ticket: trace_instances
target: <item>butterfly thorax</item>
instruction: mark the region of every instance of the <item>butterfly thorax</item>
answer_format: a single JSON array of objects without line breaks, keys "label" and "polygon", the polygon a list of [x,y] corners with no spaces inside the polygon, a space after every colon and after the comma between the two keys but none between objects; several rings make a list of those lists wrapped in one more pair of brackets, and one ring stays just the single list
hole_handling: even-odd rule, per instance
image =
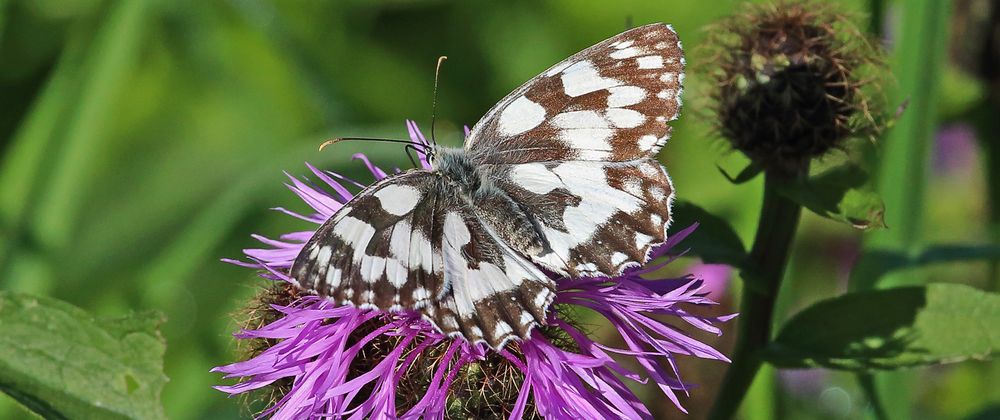
[{"label": "butterfly thorax", "polygon": [[546,241],[536,220],[501,188],[496,187],[492,181],[496,176],[492,165],[477,165],[465,149],[440,147],[436,150],[432,166],[432,170],[441,174],[447,180],[446,184],[455,189],[481,221],[517,251],[529,256],[543,254],[547,247]]},{"label": "butterfly thorax", "polygon": [[437,147],[433,156],[431,163],[433,170],[440,173],[459,186],[464,193],[471,195],[476,194],[484,185],[484,181],[485,177],[477,169],[465,149],[457,148]]}]

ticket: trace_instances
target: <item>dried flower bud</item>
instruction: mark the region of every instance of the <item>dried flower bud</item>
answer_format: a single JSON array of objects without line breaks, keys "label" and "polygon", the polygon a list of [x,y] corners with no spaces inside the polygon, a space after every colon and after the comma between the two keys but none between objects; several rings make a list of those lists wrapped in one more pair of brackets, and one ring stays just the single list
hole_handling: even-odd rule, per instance
[{"label": "dried flower bud", "polygon": [[716,85],[712,92],[713,110],[716,114],[716,129],[737,149],[765,168],[790,171],[840,145],[846,138],[874,134],[879,126],[869,112],[869,99],[863,89],[869,83],[862,79],[871,75],[870,69],[881,67],[877,52],[859,30],[830,6],[808,2],[782,2],[772,5],[751,5],[741,14],[732,17],[712,28],[708,44],[713,53],[706,65],[719,66],[711,76]]}]

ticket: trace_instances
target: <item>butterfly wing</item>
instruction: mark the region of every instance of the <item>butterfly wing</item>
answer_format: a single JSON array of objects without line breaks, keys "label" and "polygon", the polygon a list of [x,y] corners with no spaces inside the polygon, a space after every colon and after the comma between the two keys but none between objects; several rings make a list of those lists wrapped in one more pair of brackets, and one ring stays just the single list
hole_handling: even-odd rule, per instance
[{"label": "butterfly wing", "polygon": [[571,161],[498,165],[493,175],[493,183],[513,199],[526,207],[535,219],[536,225],[547,241],[547,249],[530,256],[533,261],[557,273],[572,277],[619,276],[626,268],[647,262],[651,248],[665,241],[673,192],[670,181],[663,167],[653,159],[648,158],[634,161],[611,162]]},{"label": "butterfly wing", "polygon": [[481,164],[580,160],[591,161],[628,161],[653,156],[668,139],[671,130],[667,123],[678,117],[684,65],[682,50],[677,35],[669,25],[651,24],[629,30],[586,49],[555,65],[518,88],[498,103],[474,126],[466,140],[466,147]]},{"label": "butterfly wing", "polygon": [[484,341],[497,349],[514,337],[527,337],[533,327],[542,323],[548,306],[554,297],[553,284],[539,269],[498,240],[488,227],[482,224],[449,181],[440,175],[429,171],[412,171],[387,178],[366,189],[324,223],[305,245],[291,268],[292,277],[301,288],[340,303],[392,311],[417,310],[444,333],[463,336],[473,342]]},{"label": "butterfly wing", "polygon": [[665,169],[652,158],[670,136],[668,122],[678,118],[684,62],[680,43],[675,32],[668,25],[654,24],[632,29],[586,49],[553,66],[503,99],[472,130],[465,146],[490,175],[494,183],[531,213],[549,246],[541,253],[519,250],[536,262],[564,276],[616,276],[628,267],[647,262],[650,249],[665,240],[673,189]]}]

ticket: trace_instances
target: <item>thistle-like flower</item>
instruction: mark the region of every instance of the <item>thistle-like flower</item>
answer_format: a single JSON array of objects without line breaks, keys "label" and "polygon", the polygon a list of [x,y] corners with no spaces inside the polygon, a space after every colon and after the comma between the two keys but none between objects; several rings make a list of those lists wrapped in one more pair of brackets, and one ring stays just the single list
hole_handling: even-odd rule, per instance
[{"label": "thistle-like flower", "polygon": [[[291,232],[277,240],[256,236],[267,248],[244,250],[250,261],[226,261],[260,270],[262,276],[275,282],[260,298],[237,338],[252,343],[247,360],[213,369],[242,380],[235,384],[215,387],[232,395],[271,388],[270,406],[257,414],[277,418],[445,418],[650,418],[650,413],[625,382],[653,382],[682,411],[678,395],[690,387],[679,379],[676,356],[682,355],[728,361],[722,353],[686,335],[663,319],[720,335],[714,324],[733,317],[704,317],[687,312],[690,306],[715,304],[707,296],[702,281],[689,277],[653,280],[643,279],[673,259],[667,253],[695,227],[674,234],[652,257],[666,257],[666,262],[627,273],[619,278],[557,279],[557,294],[545,327],[534,329],[530,339],[515,341],[497,352],[483,343],[471,344],[461,337],[447,337],[416,313],[389,313],[338,305],[326,299],[301,293],[289,282],[288,270],[312,231]],[[311,184],[290,176],[290,188],[315,211],[304,216],[284,209],[279,210],[319,226],[353,196],[347,186],[364,187],[356,181],[309,166],[322,185]],[[596,342],[585,333],[572,314],[574,307],[586,308],[605,318],[620,336],[626,348],[616,348]],[[414,123],[407,122],[412,142],[427,143]],[[358,153],[377,181],[387,174]],[[638,372],[627,369],[623,359],[629,359],[642,369]],[[421,165],[428,167],[426,157],[421,155]]]},{"label": "thistle-like flower", "polygon": [[712,26],[708,43],[712,58],[704,61],[718,67],[710,74],[716,85],[712,97],[717,131],[737,149],[765,168],[793,171],[809,160],[840,146],[849,137],[870,136],[878,131],[880,124],[870,112],[871,95],[866,91],[881,64],[875,47],[848,19],[831,5],[805,1],[747,6],[746,11]]}]

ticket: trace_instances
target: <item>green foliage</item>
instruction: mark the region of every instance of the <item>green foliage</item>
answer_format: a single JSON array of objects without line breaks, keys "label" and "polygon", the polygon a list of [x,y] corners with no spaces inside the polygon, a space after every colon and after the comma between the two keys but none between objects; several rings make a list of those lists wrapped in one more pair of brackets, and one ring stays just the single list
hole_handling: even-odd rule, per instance
[{"label": "green foliage", "polygon": [[[953,2],[943,1],[896,2],[898,23],[892,36],[895,41],[890,65],[897,82],[888,97],[890,106],[906,106],[905,110],[880,143],[882,151],[876,176],[876,184],[886,206],[885,221],[892,228],[872,232],[864,238],[864,250],[890,250],[907,253],[919,246],[926,217],[928,182],[927,166],[942,95],[940,79],[948,57],[948,35],[952,26],[950,18]],[[913,377],[875,375],[873,391],[867,398],[884,407],[889,418],[908,418],[912,416],[911,386]],[[888,275],[877,278],[873,277],[852,276],[851,289],[883,288],[924,282],[917,276]],[[887,7],[886,2],[878,2],[876,7]]]},{"label": "green foliage", "polygon": [[931,245],[920,251],[912,254],[897,251],[874,249],[865,250],[851,274],[853,284],[860,290],[866,289],[861,279],[871,278],[877,280],[890,273],[901,270],[917,269],[936,264],[975,261],[979,260],[990,261],[1000,260],[1000,246],[990,245],[954,245]]},{"label": "green foliage", "polygon": [[689,248],[689,255],[696,256],[706,263],[723,263],[737,267],[741,267],[746,257],[746,251],[741,239],[727,221],[710,213],[696,204],[682,200],[676,200],[673,207],[673,226],[684,228],[697,222],[700,226],[682,242],[682,248]]},{"label": "green foliage", "polygon": [[862,372],[952,363],[970,359],[984,359],[1000,351],[1000,301],[1000,295],[981,291],[963,285],[938,283],[920,287],[904,287],[884,290],[857,292],[819,302],[797,314],[785,324],[764,355],[767,360],[780,367],[821,367]]},{"label": "green foliage", "polygon": [[881,228],[886,227],[883,217],[885,210],[885,206],[877,192],[872,188],[869,173],[862,165],[854,162],[846,162],[800,181],[784,185],[781,190],[782,194],[820,216],[848,224],[858,229]]},{"label": "green foliage", "polygon": [[[865,240],[866,248],[890,249],[907,252],[918,245],[924,214],[927,186],[927,165],[941,93],[939,79],[942,75],[946,56],[947,37],[940,34],[948,34],[950,2],[912,2],[901,8],[904,16],[898,44],[891,64],[899,83],[890,98],[891,104],[906,104],[906,108],[881,144],[883,153],[879,162],[877,184],[886,206],[885,221],[893,228],[871,233]],[[881,278],[880,282],[887,286],[902,283],[902,279]],[[867,284],[875,284],[874,278],[858,279]]]},{"label": "green foliage", "polygon": [[[0,289],[60,299],[92,313],[113,316],[152,308],[169,315],[161,330],[170,345],[164,365],[170,380],[163,388],[164,409],[170,418],[245,418],[238,402],[209,388],[221,379],[208,368],[233,361],[232,316],[260,283],[249,271],[217,262],[218,257],[239,257],[240,249],[257,246],[248,233],[271,236],[312,226],[266,209],[277,206],[305,209],[283,185],[282,169],[293,175],[305,174],[304,161],[354,177],[366,172],[349,155],[362,151],[384,166],[407,165],[403,151],[382,145],[344,144],[317,154],[315,146],[331,136],[405,136],[402,118],[415,118],[427,132],[435,59],[441,54],[450,56],[441,73],[437,131],[444,144],[458,145],[462,124],[472,124],[502,95],[555,62],[622,29],[627,15],[636,24],[660,21],[674,23],[689,55],[683,114],[661,156],[681,199],[697,202],[715,216],[678,201],[673,226],[702,225],[682,246],[710,261],[738,264],[758,216],[760,181],[741,154],[729,153],[725,170],[744,185],[733,186],[714,173],[713,165],[727,149],[705,137],[709,120],[698,118],[707,84],[695,69],[713,64],[697,57],[705,35],[702,26],[732,12],[741,1],[703,2],[585,2],[455,2],[432,0],[372,2],[202,2],[187,0],[141,2],[0,0],[0,247]],[[948,84],[961,89],[938,89],[934,69],[946,60],[940,45],[921,51],[949,29],[943,16],[933,29],[914,28],[910,2],[894,2],[903,13],[894,14],[893,46],[908,61],[894,64],[899,82],[889,101],[892,109],[909,97],[911,105],[893,131],[894,148],[918,147],[925,155],[937,111],[954,117],[973,98],[984,97],[975,83]],[[849,264],[833,257],[852,252],[859,233],[805,216],[787,277],[794,286],[781,292],[791,308],[838,292],[835,271]],[[926,213],[936,231],[954,235],[933,242],[978,243],[983,221],[978,216],[954,217],[941,209],[980,209],[981,183],[944,184],[940,176],[927,186],[935,199],[895,204],[893,199],[924,178],[901,176],[885,181],[888,229],[864,233],[901,235],[907,225],[891,212]],[[792,399],[780,380],[755,393],[777,412],[796,419],[823,416],[817,395],[797,392]],[[979,264],[951,264],[946,280],[979,283]],[[911,267],[921,253],[894,247],[871,247],[890,250],[894,267]],[[674,409],[660,406],[655,383],[639,391],[657,415]],[[886,150],[894,171],[926,163]],[[0,397],[0,418],[23,418],[23,409]],[[934,381],[911,381],[919,387],[951,387],[953,377],[943,374]],[[711,380],[690,376],[701,388],[691,396],[711,398]],[[835,375],[822,384],[855,392],[854,384]],[[964,393],[967,406],[986,404],[990,393]],[[727,355],[735,324],[727,324],[718,347]],[[695,416],[708,410],[694,397],[684,403]],[[984,130],[983,144],[995,143],[997,130]],[[950,2],[911,2],[921,7],[946,7]],[[724,298],[718,314],[734,312]],[[902,126],[916,122],[925,127],[918,132]],[[854,11],[870,3],[854,0]],[[939,410],[937,400],[921,403]]]},{"label": "green foliage", "polygon": [[78,308],[57,300],[0,291],[0,348],[4,349],[0,354],[0,389],[34,411],[47,418],[95,419],[122,418],[149,419],[165,418],[159,395],[168,379],[163,372],[162,360],[165,350],[165,343],[157,328],[165,320],[161,314],[150,312],[111,319],[97,319]]},{"label": "green foliage", "polygon": [[720,172],[728,181],[734,184],[743,184],[757,177],[764,169],[762,166],[754,162],[750,162],[741,170],[735,176],[731,175],[720,163],[717,166]]}]

